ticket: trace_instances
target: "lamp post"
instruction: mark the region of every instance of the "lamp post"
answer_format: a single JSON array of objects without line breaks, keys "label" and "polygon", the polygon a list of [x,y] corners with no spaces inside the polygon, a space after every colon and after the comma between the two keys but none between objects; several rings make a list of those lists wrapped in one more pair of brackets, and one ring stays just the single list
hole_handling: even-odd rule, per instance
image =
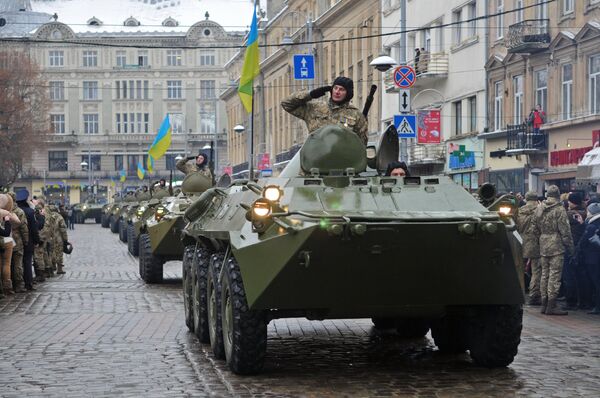
[{"label": "lamp post", "polygon": [[[253,176],[253,134],[250,134],[251,137],[247,137],[247,141],[248,159],[249,180],[251,180]],[[244,125],[239,124],[233,127],[233,129],[235,133],[240,134],[244,133],[245,129]]]},{"label": "lamp post", "polygon": [[[87,168],[88,174],[89,176],[89,163],[84,160],[80,163],[80,165],[85,172]],[[88,184],[88,188],[89,190],[89,186]]]}]

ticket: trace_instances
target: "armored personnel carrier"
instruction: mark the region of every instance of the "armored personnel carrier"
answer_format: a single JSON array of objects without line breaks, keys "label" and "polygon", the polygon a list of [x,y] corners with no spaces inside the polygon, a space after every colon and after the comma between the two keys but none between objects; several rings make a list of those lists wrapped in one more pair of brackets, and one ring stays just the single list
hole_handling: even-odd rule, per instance
[{"label": "armored personnel carrier", "polygon": [[236,182],[226,189],[212,188],[203,193],[185,212],[183,271],[184,309],[188,327],[205,343],[210,343],[217,358],[225,358],[229,369],[238,374],[258,373],[262,368],[266,353],[268,322],[276,318],[303,316],[312,320],[339,318],[368,318],[390,324],[406,337],[423,337],[431,327],[434,342],[442,352],[463,352],[468,350],[475,363],[487,367],[508,366],[517,353],[522,325],[523,284],[519,262],[520,248],[511,215],[516,209],[515,203],[505,198],[492,203],[486,208],[461,187],[445,176],[386,177],[380,174],[391,161],[398,159],[398,137],[393,127],[383,134],[378,150],[366,148],[353,132],[338,126],[326,126],[309,135],[304,145],[278,177]]},{"label": "armored personnel carrier", "polygon": [[212,180],[198,173],[191,173],[186,176],[181,185],[181,193],[175,197],[163,198],[163,204],[155,208],[154,217],[150,217],[141,226],[139,237],[139,261],[140,277],[147,283],[160,283],[163,278],[163,266],[166,261],[181,260],[183,255],[183,248],[181,240],[181,231],[184,227],[183,214],[194,200],[202,193],[212,186]]},{"label": "armored personnel carrier", "polygon": [[147,221],[153,217],[157,206],[161,204],[164,199],[168,197],[168,191],[164,190],[161,190],[153,193],[152,197],[149,201],[141,202],[133,214],[129,217],[128,221],[126,235],[127,233],[127,244],[129,253],[136,257],[139,255],[139,236],[141,228]]},{"label": "armored personnel carrier", "polygon": [[90,199],[85,202],[74,205],[73,211],[75,212],[75,216],[76,223],[84,224],[87,219],[92,218],[97,224],[101,223],[103,204],[100,200]]}]

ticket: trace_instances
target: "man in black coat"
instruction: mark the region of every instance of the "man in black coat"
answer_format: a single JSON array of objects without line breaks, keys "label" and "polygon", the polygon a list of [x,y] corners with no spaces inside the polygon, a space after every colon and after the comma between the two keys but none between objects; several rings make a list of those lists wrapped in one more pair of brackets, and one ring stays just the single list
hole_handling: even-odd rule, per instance
[{"label": "man in black coat", "polygon": [[28,190],[20,190],[16,192],[16,197],[17,205],[22,209],[26,216],[29,229],[29,243],[24,247],[23,264],[24,277],[25,288],[28,290],[36,290],[33,286],[33,276],[32,263],[35,244],[36,246],[40,241],[38,225],[35,215],[35,211],[31,208],[28,202],[29,194]]},{"label": "man in black coat", "polygon": [[587,210],[587,217],[585,221],[585,231],[579,241],[576,252],[579,259],[578,266],[585,267],[596,291],[594,307],[590,313],[600,315],[600,246],[592,242],[598,238],[593,238],[599,233],[600,227],[600,203],[593,203],[588,205]]}]

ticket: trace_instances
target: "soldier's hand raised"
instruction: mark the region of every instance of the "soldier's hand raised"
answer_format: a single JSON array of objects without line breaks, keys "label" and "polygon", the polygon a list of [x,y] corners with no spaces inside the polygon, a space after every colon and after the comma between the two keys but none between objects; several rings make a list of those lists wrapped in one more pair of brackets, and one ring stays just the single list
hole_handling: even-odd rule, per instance
[{"label": "soldier's hand raised", "polygon": [[319,98],[331,91],[332,87],[330,86],[322,86],[324,87],[317,88],[311,91],[310,92],[310,96],[314,99]]}]

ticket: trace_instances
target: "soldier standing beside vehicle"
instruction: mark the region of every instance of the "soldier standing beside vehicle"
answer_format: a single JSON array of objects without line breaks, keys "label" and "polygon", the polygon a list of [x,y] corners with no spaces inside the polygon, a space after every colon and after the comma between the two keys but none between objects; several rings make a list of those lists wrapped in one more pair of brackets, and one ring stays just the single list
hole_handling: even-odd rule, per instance
[{"label": "soldier standing beside vehicle", "polygon": [[67,230],[66,225],[63,218],[60,214],[54,205],[51,210],[53,211],[54,223],[53,239],[52,244],[53,246],[51,255],[53,264],[55,265],[57,274],[65,274],[63,267],[63,247],[64,243],[68,242]]},{"label": "soldier standing beside vehicle", "polygon": [[567,312],[557,308],[556,300],[560,288],[564,257],[565,251],[573,256],[574,248],[567,213],[560,200],[560,191],[556,185],[551,185],[547,192],[547,198],[536,210],[535,216],[536,228],[540,231],[539,240],[541,260],[541,312],[547,315],[567,315]]},{"label": "soldier standing beside vehicle", "polygon": [[538,206],[537,197],[537,193],[533,191],[528,191],[525,196],[526,204],[519,208],[516,222],[518,230],[523,240],[522,249],[523,258],[528,259],[530,263],[531,271],[531,280],[529,286],[529,305],[539,306],[541,302],[540,284],[541,278],[541,271],[539,241],[539,233],[535,219],[535,212]]},{"label": "soldier standing beside vehicle", "polygon": [[[186,175],[192,173],[197,172],[207,177],[212,180],[212,175],[211,171],[208,166],[208,159],[205,153],[200,152],[197,156],[193,156],[189,157],[179,160],[176,164],[177,169],[181,171]],[[191,160],[195,160],[194,164],[190,163],[187,163]]]},{"label": "soldier standing beside vehicle", "polygon": [[36,280],[39,282],[44,282],[46,277],[51,267],[49,255],[49,247],[52,236],[51,227],[51,218],[46,216],[45,204],[43,200],[38,200],[36,207],[36,216],[40,228],[39,233],[40,239],[40,243],[34,247],[34,259],[36,275]]},{"label": "soldier standing beside vehicle", "polygon": [[24,285],[24,269],[23,265],[24,251],[29,244],[29,232],[27,218],[23,210],[18,207],[16,200],[16,195],[12,192],[9,193],[13,200],[13,207],[12,212],[20,219],[20,225],[14,225],[12,231],[12,236],[15,242],[12,255],[11,274],[13,281],[13,290],[17,293],[21,293],[25,292]]},{"label": "soldier standing beside vehicle", "polygon": [[[350,129],[357,135],[366,146],[368,139],[368,125],[365,117],[357,108],[350,104],[350,101],[353,97],[353,81],[349,78],[341,76],[335,79],[332,86],[324,86],[310,91],[304,90],[293,93],[282,101],[281,105],[285,111],[305,121],[309,132],[310,133],[326,125],[341,125]],[[313,101],[327,94],[329,92],[331,96],[329,101]]]}]

